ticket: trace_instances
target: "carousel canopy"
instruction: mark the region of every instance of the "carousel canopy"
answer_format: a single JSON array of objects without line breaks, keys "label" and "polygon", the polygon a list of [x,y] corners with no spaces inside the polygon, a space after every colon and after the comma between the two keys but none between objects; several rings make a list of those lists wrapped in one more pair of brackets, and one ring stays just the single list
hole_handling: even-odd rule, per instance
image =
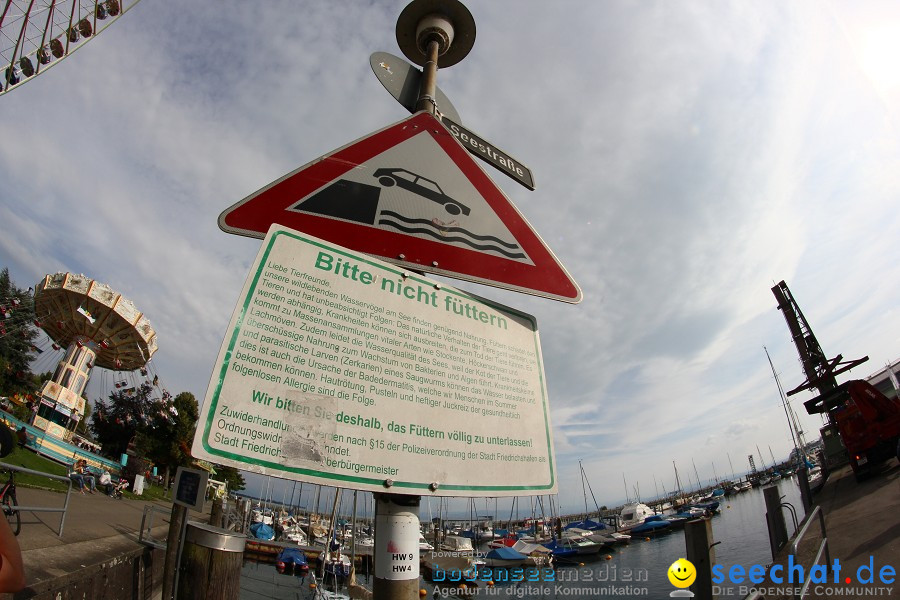
[{"label": "carousel canopy", "polygon": [[89,345],[97,354],[95,365],[114,370],[133,370],[144,366],[157,349],[156,333],[150,323],[131,301],[117,293],[108,286],[81,275],[69,273],[59,273],[47,276],[35,286],[34,301],[34,310],[37,323],[56,343],[66,346],[76,343]]}]

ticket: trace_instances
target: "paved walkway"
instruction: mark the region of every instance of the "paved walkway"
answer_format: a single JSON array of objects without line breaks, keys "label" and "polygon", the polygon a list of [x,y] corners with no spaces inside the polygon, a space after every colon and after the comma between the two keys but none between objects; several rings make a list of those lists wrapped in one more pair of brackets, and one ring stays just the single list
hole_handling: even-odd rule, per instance
[{"label": "paved walkway", "polygon": [[[814,496],[814,506],[818,505],[824,513],[827,542],[831,566],[837,561],[841,570],[837,576],[831,569],[827,575],[827,582],[811,584],[806,598],[855,598],[873,595],[888,597],[900,597],[900,578],[896,577],[900,570],[900,465],[896,460],[891,460],[872,476],[860,482],[856,481],[849,466],[841,467],[831,474],[820,492]],[[807,578],[822,540],[820,525],[817,518],[810,526],[798,549],[798,557],[794,562],[803,566],[803,571]],[[763,595],[768,599],[793,597],[790,591],[795,587],[786,583],[779,585],[768,583]],[[887,564],[894,569],[893,583],[884,584],[877,580],[879,572]],[[864,585],[858,577],[868,578],[870,561],[873,567],[875,580]],[[789,544],[779,555],[778,564],[787,565]],[[788,523],[788,531],[792,532],[792,524]],[[825,564],[824,555],[818,563]]]},{"label": "paved walkway", "polygon": [[[29,586],[45,580],[61,576],[121,555],[140,546],[138,541],[146,506],[157,507],[148,523],[153,528],[144,532],[154,539],[164,541],[167,535],[172,506],[172,502],[113,499],[98,491],[93,494],[71,493],[63,527],[63,535],[59,536],[60,512],[22,512],[22,524],[18,540],[23,553],[27,582]],[[61,508],[65,502],[65,493],[18,487],[17,498],[20,506]],[[209,515],[191,512],[189,519],[208,522]]]}]

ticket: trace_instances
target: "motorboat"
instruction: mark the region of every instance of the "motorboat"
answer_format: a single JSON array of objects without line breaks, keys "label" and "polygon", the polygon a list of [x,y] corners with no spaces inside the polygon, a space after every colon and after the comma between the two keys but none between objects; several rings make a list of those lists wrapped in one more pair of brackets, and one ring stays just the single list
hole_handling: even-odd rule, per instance
[{"label": "motorboat", "polygon": [[271,509],[262,509],[257,507],[252,510],[251,515],[251,521],[254,523],[263,523],[272,527],[273,523],[273,514]]},{"label": "motorboat", "polygon": [[303,546],[307,545],[307,536],[304,530],[298,525],[292,525],[284,529],[284,539]]},{"label": "motorboat", "polygon": [[319,560],[324,562],[324,570],[325,572],[338,577],[349,577],[351,570],[351,559],[345,554],[338,551],[334,551],[320,554]]},{"label": "motorboat", "polygon": [[505,547],[513,547],[514,545],[520,539],[515,534],[509,533],[503,537],[495,539],[488,543],[487,545],[489,549],[493,549]]},{"label": "motorboat", "polygon": [[545,567],[551,566],[553,561],[553,554],[551,550],[541,545],[527,542],[521,540],[517,540],[512,547],[516,551],[527,556],[524,566]]},{"label": "motorboat", "polygon": [[571,547],[576,549],[578,555],[588,555],[599,554],[601,550],[605,548],[605,544],[593,541],[585,537],[575,534],[571,530],[563,533],[560,543],[564,545],[567,544]]},{"label": "motorboat", "polygon": [[420,533],[418,541],[419,551],[420,553],[432,551],[434,550],[434,546],[428,542],[422,533]]},{"label": "motorboat", "polygon": [[572,547],[568,544],[564,544],[555,539],[541,545],[551,551],[553,559],[558,562],[572,562],[578,554],[578,549]]},{"label": "motorboat", "polygon": [[647,518],[657,514],[647,505],[642,503],[629,503],[624,505],[620,512],[618,523],[618,530],[624,532],[628,532],[635,527],[643,524]]},{"label": "motorboat", "polygon": [[724,489],[720,488],[715,488],[708,494],[700,498],[700,502],[706,502],[724,497],[725,493]]},{"label": "motorboat", "polygon": [[576,529],[590,531],[597,531],[606,529],[609,527],[604,523],[596,521],[589,518],[586,518],[582,520],[569,523],[564,527],[565,530]]},{"label": "motorboat", "polygon": [[524,566],[530,557],[510,547],[494,548],[487,552],[484,558],[486,566],[491,567],[498,567],[511,568]]},{"label": "motorboat", "polygon": [[469,555],[474,553],[474,548],[471,539],[463,536],[454,536],[446,536],[440,545],[440,550],[446,552],[457,553],[461,555],[469,554]]},{"label": "motorboat", "polygon": [[613,539],[615,544],[623,544],[627,543],[631,540],[631,536],[627,534],[619,532],[610,532],[606,535],[608,535]]},{"label": "motorboat", "polygon": [[359,536],[355,537],[354,541],[356,548],[362,551],[367,551],[374,552],[374,539],[372,536],[364,535]]},{"label": "motorboat", "polygon": [[673,528],[682,528],[688,520],[692,518],[681,513],[662,516],[663,520],[667,521]]},{"label": "motorboat", "polygon": [[250,532],[253,537],[257,539],[268,540],[273,540],[275,536],[274,529],[269,525],[262,522],[257,522],[250,525]]},{"label": "motorboat", "polygon": [[703,511],[704,515],[700,516],[709,516],[714,514],[718,512],[720,503],[714,500],[715,501],[701,502],[695,503],[687,507],[692,510],[697,509]]},{"label": "motorboat", "polygon": [[591,531],[572,527],[563,531],[563,538],[581,538],[593,543],[600,545],[599,551],[612,545],[617,542],[606,531]]},{"label": "motorboat", "polygon": [[633,527],[629,530],[632,535],[643,536],[650,536],[662,533],[667,532],[671,529],[672,525],[669,521],[665,520],[661,515],[653,515],[645,518],[644,522]]},{"label": "motorboat", "polygon": [[298,548],[290,547],[286,547],[276,556],[276,567],[280,573],[290,570],[297,574],[305,574],[310,569],[306,555]]}]

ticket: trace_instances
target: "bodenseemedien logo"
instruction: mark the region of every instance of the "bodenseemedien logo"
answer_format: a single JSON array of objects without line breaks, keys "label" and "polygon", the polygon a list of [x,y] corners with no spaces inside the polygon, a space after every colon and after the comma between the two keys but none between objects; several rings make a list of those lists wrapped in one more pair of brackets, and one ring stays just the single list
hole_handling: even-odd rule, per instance
[{"label": "bodenseemedien logo", "polygon": [[697,571],[693,564],[685,558],[680,558],[669,566],[667,573],[670,583],[678,589],[671,592],[669,597],[693,597],[694,593],[687,589],[696,579]]}]

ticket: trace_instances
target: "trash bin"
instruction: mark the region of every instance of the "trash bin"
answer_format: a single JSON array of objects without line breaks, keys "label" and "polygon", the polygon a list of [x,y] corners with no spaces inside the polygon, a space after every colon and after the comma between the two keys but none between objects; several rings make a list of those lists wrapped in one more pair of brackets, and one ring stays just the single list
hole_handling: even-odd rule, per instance
[{"label": "trash bin", "polygon": [[215,600],[239,600],[240,577],[246,540],[246,535],[200,523],[188,522],[180,564],[177,594],[178,599]]}]

